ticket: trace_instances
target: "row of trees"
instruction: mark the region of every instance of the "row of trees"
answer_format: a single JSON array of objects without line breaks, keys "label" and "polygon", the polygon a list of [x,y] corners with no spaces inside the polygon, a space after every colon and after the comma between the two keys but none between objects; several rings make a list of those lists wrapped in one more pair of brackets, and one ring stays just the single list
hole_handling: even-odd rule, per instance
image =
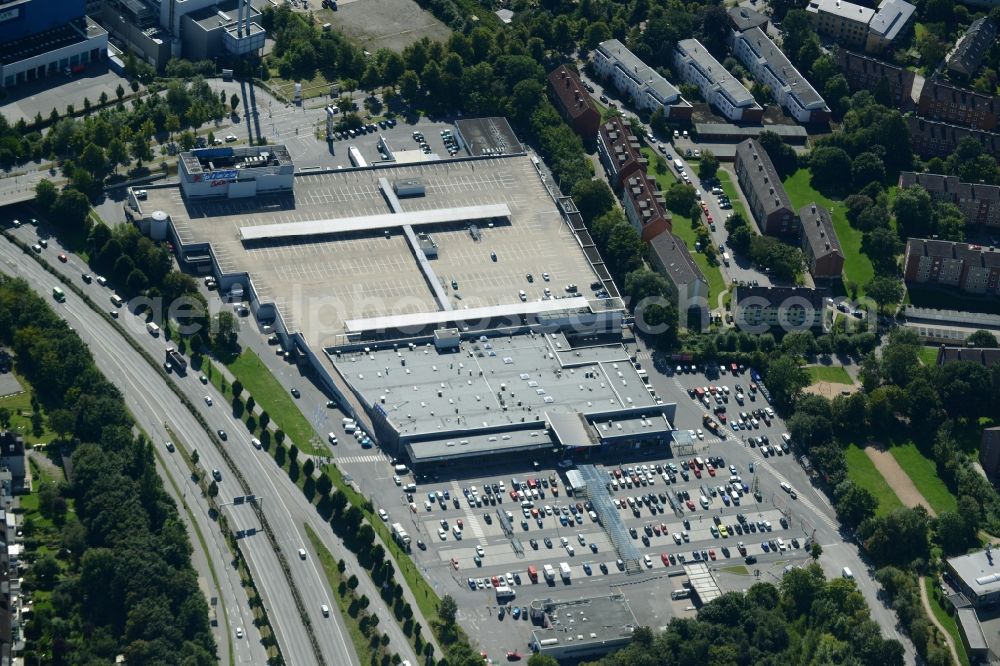
[{"label": "row of trees", "polygon": [[[14,350],[19,371],[31,382],[64,443],[72,448],[73,482],[63,490],[75,501],[76,512],[84,534],[61,580],[53,588],[51,605],[38,605],[27,629],[35,639],[31,648],[38,656],[47,653],[54,663],[110,663],[120,653],[131,663],[177,663],[210,665],[215,662],[215,645],[207,620],[207,606],[190,563],[191,546],[175,506],[165,492],[155,469],[151,442],[132,433],[134,425],[118,390],[99,373],[86,346],[24,281],[0,276],[0,341]],[[53,509],[58,505],[58,497],[52,497]]]}]

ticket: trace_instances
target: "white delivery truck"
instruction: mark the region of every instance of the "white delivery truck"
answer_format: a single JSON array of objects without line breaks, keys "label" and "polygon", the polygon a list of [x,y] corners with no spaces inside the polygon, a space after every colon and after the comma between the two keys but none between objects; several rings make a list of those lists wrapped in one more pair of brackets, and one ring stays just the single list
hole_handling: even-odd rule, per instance
[{"label": "white delivery truck", "polygon": [[565,562],[560,562],[560,573],[562,578],[564,582],[569,582],[571,578],[571,570],[569,565]]},{"label": "white delivery truck", "polygon": [[497,587],[496,592],[497,601],[501,603],[514,599],[516,595],[513,589],[507,585],[504,584]]},{"label": "white delivery truck", "polygon": [[731,259],[729,254],[728,252],[724,252],[722,256],[724,265],[728,267],[730,264]]},{"label": "white delivery truck", "polygon": [[543,574],[546,581],[550,582],[554,581],[555,577],[555,571],[551,564],[545,564],[543,567]]}]

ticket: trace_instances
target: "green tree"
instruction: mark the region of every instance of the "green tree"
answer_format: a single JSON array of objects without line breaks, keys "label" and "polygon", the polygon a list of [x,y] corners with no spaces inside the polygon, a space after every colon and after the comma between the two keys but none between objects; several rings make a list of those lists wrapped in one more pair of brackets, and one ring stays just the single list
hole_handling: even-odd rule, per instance
[{"label": "green tree", "polygon": [[900,280],[896,278],[885,276],[876,276],[866,284],[865,289],[866,294],[875,301],[879,310],[883,310],[885,306],[891,303],[897,303],[901,301],[903,296],[903,286]]},{"label": "green tree", "polygon": [[458,607],[456,602],[451,595],[444,595],[441,599],[438,608],[438,615],[441,620],[447,627],[455,624],[457,615]]},{"label": "green tree", "polygon": [[585,179],[577,182],[572,189],[571,195],[577,207],[584,219],[588,224],[593,220],[611,210],[615,202],[614,195],[603,179]]},{"label": "green tree", "polygon": [[684,184],[676,183],[670,186],[664,194],[665,203],[668,209],[675,213],[682,215],[688,215],[693,205],[697,205],[697,199],[694,188]]},{"label": "green tree", "polygon": [[872,182],[876,182],[880,183],[884,181],[886,176],[884,163],[878,156],[870,152],[863,152],[854,159],[852,164],[851,171],[853,181],[856,188],[859,188]]},{"label": "green tree", "polygon": [[118,100],[121,101],[123,98],[125,94],[125,90],[121,84],[119,84],[116,88],[115,92]]},{"label": "green tree", "polygon": [[406,70],[399,79],[399,87],[400,93],[404,100],[410,105],[416,105],[419,101],[418,95],[420,83],[417,74],[412,70]]},{"label": "green tree", "polygon": [[881,275],[889,275],[895,273],[897,269],[897,258],[903,249],[903,245],[897,234],[891,229],[887,227],[882,227],[864,233],[862,237],[862,251],[870,258],[877,273]]},{"label": "green tree", "polygon": [[922,187],[914,185],[903,189],[898,192],[893,208],[900,230],[900,234],[904,237],[928,237],[933,233],[934,227],[933,209],[930,194]]},{"label": "green tree", "polygon": [[217,483],[213,480],[210,484],[208,488],[208,493],[209,497],[213,498],[217,497],[219,493],[219,489]]},{"label": "green tree", "polygon": [[986,330],[979,329],[974,332],[966,338],[965,344],[970,347],[997,348],[1000,344],[994,334]]},{"label": "green tree", "polygon": [[0,428],[7,430],[10,428],[12,414],[10,409],[6,407],[0,407]]},{"label": "green tree", "polygon": [[231,97],[229,103],[230,103],[230,107],[233,113],[237,113],[241,102],[239,95],[234,93]]},{"label": "green tree", "polygon": [[856,526],[868,519],[873,517],[878,507],[878,499],[868,490],[859,486],[850,480],[845,480],[835,488],[834,494],[835,500],[835,507],[838,517],[847,525]]},{"label": "green tree", "polygon": [[767,384],[776,404],[786,408],[791,406],[803,388],[809,384],[808,374],[799,366],[797,361],[787,356],[781,356],[771,362],[766,375]]},{"label": "green tree", "polygon": [[57,199],[58,195],[58,191],[55,185],[50,181],[43,178],[35,185],[35,202],[43,211],[50,211]]},{"label": "green tree", "polygon": [[719,160],[711,151],[706,149],[702,153],[699,165],[699,177],[703,180],[710,180],[715,178],[719,165]]},{"label": "green tree", "polygon": [[844,174],[851,173],[851,159],[843,149],[837,147],[821,146],[814,149],[810,156],[809,163],[814,186],[822,191],[842,191],[850,184],[845,182]]}]

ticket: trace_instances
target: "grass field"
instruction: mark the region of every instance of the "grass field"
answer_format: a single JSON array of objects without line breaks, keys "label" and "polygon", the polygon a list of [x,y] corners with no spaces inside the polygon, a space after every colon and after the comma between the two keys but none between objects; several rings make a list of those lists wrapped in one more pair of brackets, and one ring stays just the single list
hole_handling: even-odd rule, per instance
[{"label": "grass field", "polygon": [[840,366],[810,366],[805,368],[806,371],[813,383],[823,381],[848,385],[855,384],[853,380],[844,368]]},{"label": "grass field", "polygon": [[969,666],[970,662],[963,643],[956,620],[944,610],[937,600],[934,595],[934,581],[929,577],[924,577],[923,582],[925,586],[929,603],[934,615],[952,638],[957,650],[961,666]]},{"label": "grass field", "polygon": [[847,220],[844,206],[842,202],[830,200],[815,190],[810,183],[810,172],[805,169],[800,169],[783,182],[793,205],[796,210],[814,201],[830,210],[837,235],[845,256],[844,279],[858,285],[858,296],[864,295],[863,286],[874,277],[874,270],[869,258],[861,253],[862,232],[851,227]]},{"label": "grass field", "polygon": [[876,497],[879,503],[877,514],[883,515],[899,508],[903,508],[903,504],[888,485],[883,477],[862,449],[852,443],[845,451],[849,478],[861,487],[866,489]]},{"label": "grass field", "polygon": [[957,507],[957,500],[937,474],[935,463],[922,454],[913,442],[905,444],[893,446],[888,450],[911,479],[916,487],[935,511],[939,514],[945,511],[955,511]]},{"label": "grass field", "polygon": [[918,357],[924,365],[932,366],[936,365],[938,351],[938,347],[928,346],[923,346],[918,349]]}]

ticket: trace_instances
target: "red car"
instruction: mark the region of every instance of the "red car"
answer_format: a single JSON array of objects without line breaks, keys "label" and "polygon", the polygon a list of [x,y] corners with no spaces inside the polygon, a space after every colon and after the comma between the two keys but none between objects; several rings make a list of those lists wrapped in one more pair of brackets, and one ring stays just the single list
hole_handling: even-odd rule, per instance
[{"label": "red car", "polygon": [[495,588],[499,587],[501,583],[500,582],[499,578],[497,576],[493,576],[491,579],[492,584]]},{"label": "red car", "polygon": [[622,472],[620,468],[616,468],[615,470],[614,468],[614,473],[615,477],[620,479],[622,476]]},{"label": "red car", "polygon": [[709,552],[708,553],[711,560],[715,560],[716,558],[716,554],[714,550],[709,550]]},{"label": "red car", "polygon": [[657,536],[661,535],[661,529],[659,525],[653,524],[652,528],[654,532]]},{"label": "red car", "polygon": [[710,476],[714,477],[716,475],[716,471],[714,467],[711,465],[707,465],[707,470]]},{"label": "red car", "polygon": [[691,500],[687,500],[686,503],[687,508],[691,511],[695,511],[695,506]]},{"label": "red car", "polygon": [[696,477],[700,479],[702,476],[701,472],[697,467],[693,467],[693,471]]},{"label": "red car", "polygon": [[664,565],[665,566],[669,566],[669,558],[668,553],[662,553],[661,555],[661,559]]},{"label": "red car", "polygon": [[58,256],[59,261],[63,262],[61,263],[65,263],[68,261],[67,257],[64,253],[60,253]]},{"label": "red car", "polygon": [[509,493],[510,496],[512,500],[516,501],[517,499],[517,492],[513,490],[512,489]]}]

